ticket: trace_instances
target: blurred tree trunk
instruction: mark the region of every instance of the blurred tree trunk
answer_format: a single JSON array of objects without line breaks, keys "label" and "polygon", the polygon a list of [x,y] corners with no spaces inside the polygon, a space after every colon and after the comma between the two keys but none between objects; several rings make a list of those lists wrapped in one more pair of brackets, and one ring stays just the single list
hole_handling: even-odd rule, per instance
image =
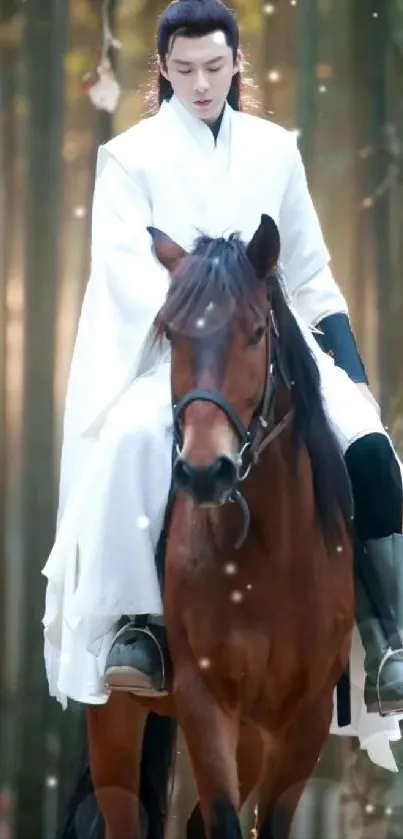
[{"label": "blurred tree trunk", "polygon": [[[12,172],[13,151],[15,147],[15,125],[13,112],[16,53],[15,49],[5,50],[0,56],[0,516],[1,550],[4,557],[5,537],[6,470],[6,386],[6,304],[7,282],[11,258],[11,240],[8,234],[9,219],[13,217],[14,194]],[[0,651],[1,661],[4,661],[4,646],[5,642],[3,621],[4,615],[4,600],[5,568],[3,560],[0,567],[0,612],[2,616],[2,623],[0,635]],[[0,672],[0,680],[1,690],[4,691],[4,668]]]},{"label": "blurred tree trunk", "polygon": [[1,553],[0,572],[0,659],[1,663],[0,674],[0,789],[3,793],[10,788],[10,778],[13,770],[12,747],[13,749],[11,707],[6,663],[7,625],[7,541],[6,528],[7,478],[8,461],[7,454],[7,384],[6,380],[7,346],[7,282],[12,256],[11,238],[9,234],[10,219],[15,218],[13,180],[15,136],[14,101],[17,51],[14,47],[4,48],[0,56],[0,549]]},{"label": "blurred tree trunk", "polygon": [[20,172],[18,153],[18,139],[19,121],[17,111],[18,72],[19,64],[17,3],[9,2],[1,8],[1,52],[0,67],[1,91],[0,126],[1,168],[0,252],[0,434],[1,581],[0,585],[1,631],[0,780],[0,831],[4,823],[11,826],[13,819],[14,800],[12,787],[15,768],[16,715],[15,711],[18,635],[10,634],[10,626],[13,622],[12,613],[16,590],[16,582],[21,574],[21,564],[15,550],[20,530],[20,520],[16,528],[15,501],[18,496],[19,483],[17,473],[20,460],[17,448],[19,440],[17,413],[19,401],[19,341],[21,334],[21,280],[20,276],[21,214],[22,193],[18,188]]},{"label": "blurred tree trunk", "polygon": [[[54,420],[56,464],[54,492],[58,495],[59,464],[66,384],[82,301],[89,275],[91,231],[91,213],[97,153],[99,145],[107,142],[113,136],[113,117],[105,111],[97,111],[83,91],[81,97],[73,94],[80,85],[80,77],[75,71],[67,75],[65,83],[67,100],[64,123],[63,195],[60,200],[60,227],[63,232],[60,259],[57,308],[56,369],[56,404]],[[58,715],[58,736],[59,740],[57,768],[58,790],[57,813],[59,822],[63,817],[77,769],[77,762],[86,741],[86,716],[84,706],[75,703],[65,712]],[[71,7],[67,38],[67,50],[72,53],[87,52],[92,55],[94,65],[102,36],[101,4],[92,0],[82,0],[82,5]],[[112,28],[116,1],[112,0],[110,6]],[[83,19],[82,10],[86,4],[88,13]]]},{"label": "blurred tree trunk", "polygon": [[[377,304],[378,316],[378,356],[381,404],[387,415],[391,405],[396,377],[395,338],[393,302],[392,276],[389,241],[390,229],[390,195],[388,191],[375,201],[372,212]],[[387,176],[387,161],[381,152],[385,139],[385,131],[388,119],[387,104],[387,56],[388,12],[387,5],[369,0],[367,14],[368,23],[366,37],[367,53],[364,67],[366,86],[370,93],[369,100],[368,126],[370,135],[369,139],[376,151],[372,158],[369,171],[370,194],[374,193]],[[375,19],[373,13],[378,14]]]},{"label": "blurred tree trunk", "polygon": [[367,94],[363,71],[365,55],[367,49],[365,39],[367,22],[370,17],[359,0],[353,0],[352,10],[353,50],[353,58],[351,80],[353,87],[353,104],[351,116],[354,128],[355,173],[356,191],[355,199],[357,222],[357,229],[353,270],[354,281],[351,285],[351,292],[357,338],[365,356],[370,356],[370,346],[367,355],[365,351],[367,334],[367,323],[368,303],[370,295],[373,271],[370,229],[371,225],[370,214],[363,209],[363,201],[367,193],[368,185],[368,178],[363,160],[364,150],[368,144],[367,119]]},{"label": "blurred tree trunk", "polygon": [[363,5],[359,0],[355,0],[354,9],[355,38],[357,61],[355,76],[357,93],[357,115],[361,123],[357,125],[358,148],[368,148],[368,156],[363,166],[362,179],[363,196],[373,202],[367,209],[361,224],[361,238],[357,244],[357,268],[368,259],[368,249],[370,249],[373,263],[374,290],[374,302],[377,318],[377,358],[380,402],[387,416],[390,407],[396,380],[396,329],[393,308],[393,285],[389,243],[390,229],[390,197],[388,191],[376,198],[375,194],[387,175],[388,159],[384,152],[385,130],[388,121],[387,100],[387,66],[388,6],[373,0],[369,0]]},{"label": "blurred tree trunk", "polygon": [[316,122],[317,116],[317,88],[316,67],[318,59],[318,0],[305,0],[300,4],[299,34],[299,54],[297,100],[297,124],[301,133],[299,143],[300,150],[309,176],[311,175],[314,163]]},{"label": "blurred tree trunk", "polygon": [[62,156],[61,152],[64,95],[64,66],[68,5],[64,0],[27,0],[23,7],[24,15],[23,54],[28,105],[25,142],[26,176],[26,208],[24,262],[25,296],[24,327],[24,369],[22,447],[22,501],[21,518],[23,562],[23,579],[20,615],[22,630],[19,689],[20,703],[18,721],[19,738],[16,777],[16,839],[25,839],[29,836],[50,839],[54,821],[52,811],[57,793],[52,777],[56,760],[54,734],[55,703],[49,699],[44,678],[42,620],[44,605],[44,582],[40,572],[52,545],[55,518],[53,441],[54,431],[54,320],[59,261],[59,217]]}]

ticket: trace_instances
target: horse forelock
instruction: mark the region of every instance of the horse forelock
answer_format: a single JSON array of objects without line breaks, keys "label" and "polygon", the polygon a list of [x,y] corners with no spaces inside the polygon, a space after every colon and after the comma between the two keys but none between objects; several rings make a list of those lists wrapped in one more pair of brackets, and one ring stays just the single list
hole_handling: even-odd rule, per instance
[{"label": "horse forelock", "polygon": [[214,239],[204,236],[199,237],[192,252],[183,258],[174,272],[165,302],[156,318],[155,329],[156,337],[160,336],[167,327],[177,332],[193,337],[199,337],[203,332],[202,328],[208,319],[211,331],[222,326],[228,326],[235,312],[241,318],[249,322],[262,314],[262,283],[258,280],[246,253],[246,248],[238,234],[233,234],[227,239],[222,238]]}]

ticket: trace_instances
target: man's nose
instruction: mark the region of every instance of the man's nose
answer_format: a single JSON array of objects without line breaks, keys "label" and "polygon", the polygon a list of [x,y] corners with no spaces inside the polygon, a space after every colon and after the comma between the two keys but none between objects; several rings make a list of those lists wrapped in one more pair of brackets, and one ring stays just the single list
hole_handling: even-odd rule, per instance
[{"label": "man's nose", "polygon": [[209,88],[209,83],[207,78],[204,72],[199,71],[196,78],[195,91],[200,94],[204,94]]}]

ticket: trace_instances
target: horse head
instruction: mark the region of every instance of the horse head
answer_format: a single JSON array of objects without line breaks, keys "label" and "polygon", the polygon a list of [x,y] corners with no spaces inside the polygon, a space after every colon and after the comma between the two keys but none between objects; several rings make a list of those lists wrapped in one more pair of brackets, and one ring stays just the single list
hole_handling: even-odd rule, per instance
[{"label": "horse head", "polygon": [[156,256],[172,277],[167,298],[156,320],[156,333],[167,337],[171,345],[171,375],[177,455],[174,466],[174,479],[178,488],[189,493],[197,504],[212,505],[223,503],[229,498],[245,467],[244,461],[253,449],[254,441],[261,432],[271,393],[271,358],[274,321],[270,301],[270,282],[274,277],[280,249],[279,233],[273,220],[268,216],[262,216],[261,222],[248,246],[243,244],[238,235],[216,239],[203,236],[198,239],[192,252],[188,253],[161,232],[150,228]]}]

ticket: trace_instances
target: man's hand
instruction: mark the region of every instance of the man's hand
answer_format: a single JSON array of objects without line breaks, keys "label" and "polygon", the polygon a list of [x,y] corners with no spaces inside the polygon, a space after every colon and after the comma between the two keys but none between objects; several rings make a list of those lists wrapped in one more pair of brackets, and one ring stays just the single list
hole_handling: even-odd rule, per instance
[{"label": "man's hand", "polygon": [[358,382],[357,386],[362,394],[372,405],[376,411],[379,416],[381,415],[381,410],[379,405],[377,401],[371,392],[367,384],[363,382]]}]

